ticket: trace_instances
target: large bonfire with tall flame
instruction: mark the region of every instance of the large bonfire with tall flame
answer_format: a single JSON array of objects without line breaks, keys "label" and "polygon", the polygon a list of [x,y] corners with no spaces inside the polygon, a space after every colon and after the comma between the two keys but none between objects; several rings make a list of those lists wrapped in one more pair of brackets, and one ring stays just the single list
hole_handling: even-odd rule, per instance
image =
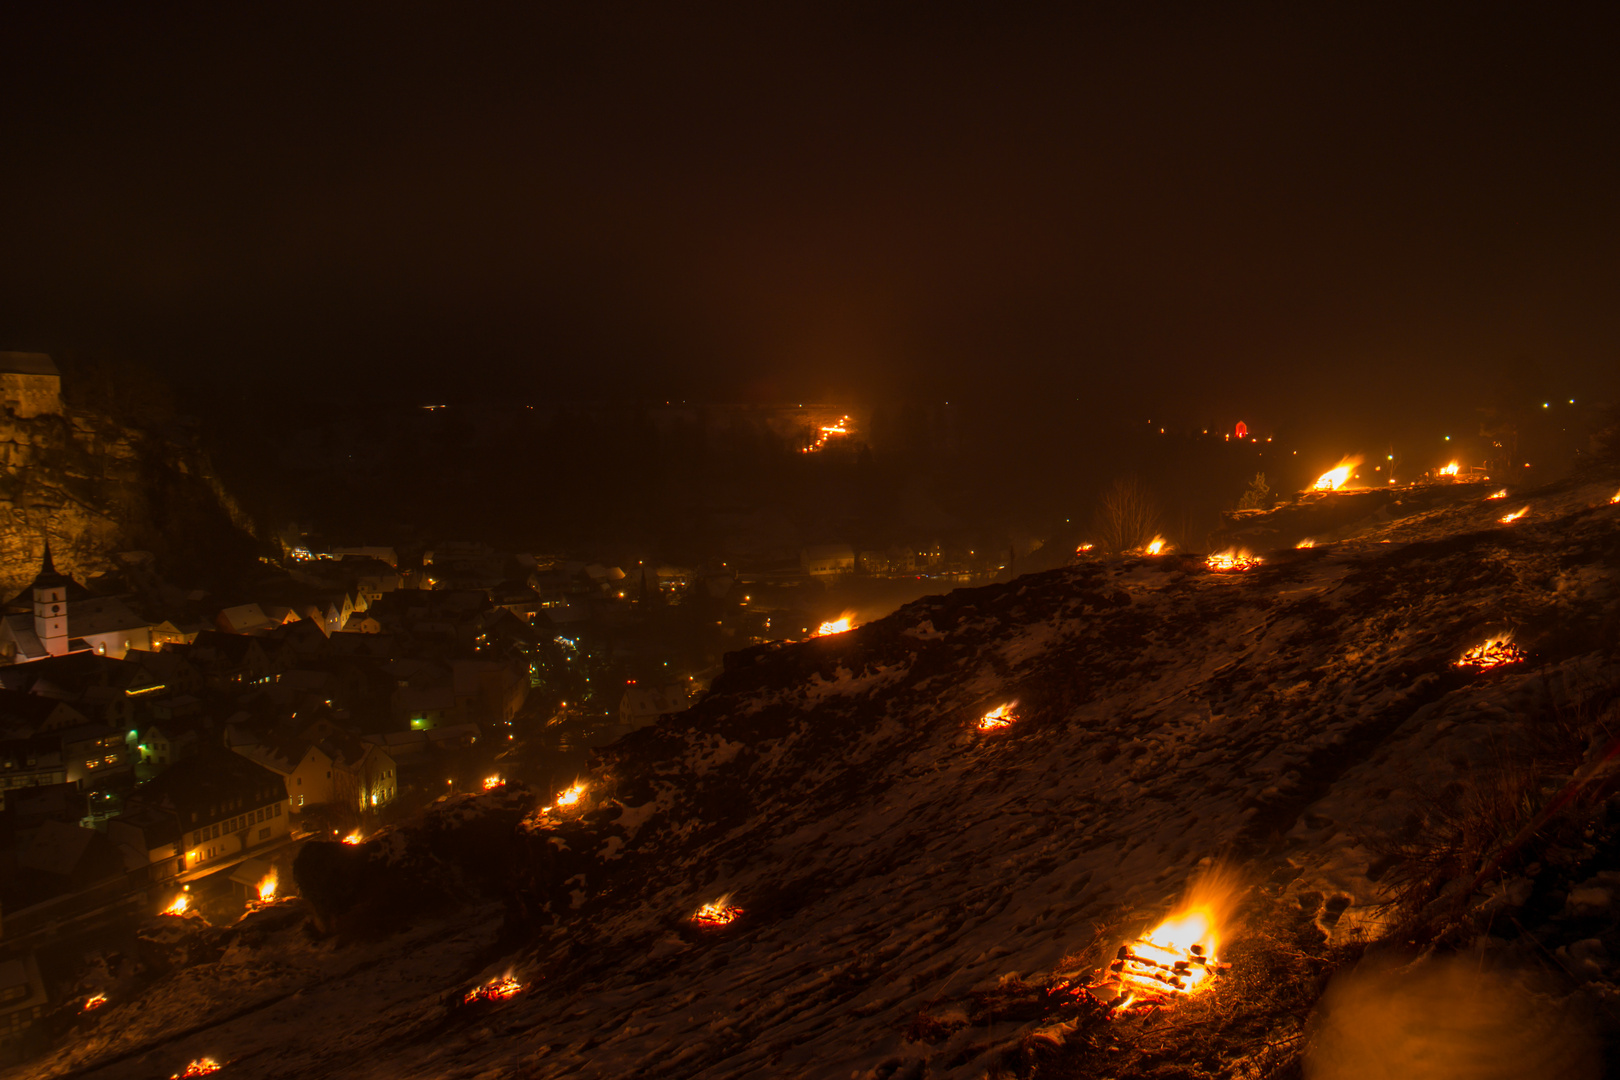
[{"label": "large bonfire with tall flame", "polygon": [[1329,492],[1341,490],[1353,476],[1355,468],[1363,462],[1361,456],[1343,458],[1340,463],[1317,478],[1311,490],[1319,492]]},{"label": "large bonfire with tall flame", "polygon": [[1092,988],[1118,1013],[1138,1005],[1166,1005],[1206,988],[1212,979],[1229,966],[1216,958],[1220,942],[1220,924],[1237,893],[1232,881],[1214,872],[1193,886],[1183,904],[1152,929],[1119,947],[1108,967],[1105,979]]},{"label": "large bonfire with tall flame", "polygon": [[813,637],[821,637],[843,633],[855,628],[855,612],[846,610],[836,619],[823,621],[814,633]]}]

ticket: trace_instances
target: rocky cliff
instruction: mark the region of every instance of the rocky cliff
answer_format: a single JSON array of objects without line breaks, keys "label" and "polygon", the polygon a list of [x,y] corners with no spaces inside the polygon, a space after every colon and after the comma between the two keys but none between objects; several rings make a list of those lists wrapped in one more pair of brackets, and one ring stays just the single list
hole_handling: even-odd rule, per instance
[{"label": "rocky cliff", "polygon": [[22,418],[0,409],[0,588],[8,598],[34,579],[48,537],[58,568],[82,580],[113,567],[112,554],[132,549],[152,551],[169,577],[193,583],[249,556],[255,546],[247,517],[223,489],[204,452],[185,436],[130,427],[100,413],[71,408],[63,413]]}]

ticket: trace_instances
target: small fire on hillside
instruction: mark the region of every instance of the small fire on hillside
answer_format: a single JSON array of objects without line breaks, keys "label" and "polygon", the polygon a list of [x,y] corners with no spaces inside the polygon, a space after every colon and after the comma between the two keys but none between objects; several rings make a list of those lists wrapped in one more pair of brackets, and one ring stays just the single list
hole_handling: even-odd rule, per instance
[{"label": "small fire on hillside", "polygon": [[222,1067],[215,1059],[205,1057],[191,1061],[181,1073],[171,1074],[170,1080],[186,1080],[190,1078],[208,1075],[219,1071]]},{"label": "small fire on hillside", "polygon": [[832,425],[820,425],[818,437],[810,444],[802,449],[803,453],[814,453],[823,449],[833,437],[839,437],[851,434],[850,417],[846,415]]},{"label": "small fire on hillside", "polygon": [[1523,661],[1527,652],[1513,642],[1511,633],[1489,639],[1484,643],[1467,650],[1454,666],[1475,671],[1483,671]]},{"label": "small fire on hillside", "polygon": [[522,990],[522,984],[509,974],[492,979],[469,991],[464,995],[463,1004],[470,1004],[481,1001],[492,1002],[510,998]]},{"label": "small fire on hillside", "polygon": [[279,882],[278,871],[272,867],[268,873],[262,878],[258,885],[258,901],[262,904],[268,904],[275,900]]},{"label": "small fire on hillside", "polygon": [[1142,554],[1150,556],[1156,556],[1166,552],[1168,549],[1168,543],[1162,536],[1156,535],[1153,539],[1148,542],[1140,549]]},{"label": "small fire on hillside", "polygon": [[1295,545],[1296,549],[1304,549],[1315,548],[1317,541],[1313,538],[1306,538],[1301,540]]},{"label": "small fire on hillside", "polygon": [[1500,518],[1500,522],[1504,524],[1510,524],[1525,516],[1531,508],[1527,505]]},{"label": "small fire on hillside", "polygon": [[730,903],[730,895],[727,894],[700,907],[692,916],[692,921],[700,927],[717,928],[729,925],[743,915],[743,909]]},{"label": "small fire on hillside", "polygon": [[1177,913],[1143,936],[1120,947],[1109,967],[1112,976],[1129,996],[1118,1008],[1123,1009],[1146,997],[1163,1002],[1192,993],[1218,972],[1229,966],[1219,963],[1215,956],[1216,940],[1214,911],[1207,905],[1200,905]]},{"label": "small fire on hillside", "polygon": [[577,781],[558,796],[554,807],[560,810],[572,809],[580,803],[588,789],[584,782]]},{"label": "small fire on hillside", "polygon": [[86,999],[79,1010],[81,1015],[95,1010],[107,1003],[109,997],[104,993],[98,993]]},{"label": "small fire on hillside", "polygon": [[1508,494],[1508,490],[1503,488],[1487,496],[1487,500],[1496,500],[1506,498]]},{"label": "small fire on hillside", "polygon": [[346,845],[360,845],[363,841],[363,837],[359,829],[357,829],[342,837],[341,842]]},{"label": "small fire on hillside", "polygon": [[189,907],[189,894],[181,893],[159,914],[177,916],[185,914]]},{"label": "small fire on hillside", "polygon": [[1609,500],[1611,504],[1620,504],[1620,492],[1618,492]]},{"label": "small fire on hillside", "polygon": [[854,628],[855,613],[851,611],[845,611],[836,619],[822,622],[814,633],[814,637],[829,636],[846,632]]},{"label": "small fire on hillside", "polygon": [[1458,474],[1459,470],[1459,465],[1457,461],[1453,461],[1437,470],[1437,475],[1455,478]]},{"label": "small fire on hillside", "polygon": [[1338,491],[1351,479],[1354,469],[1361,464],[1362,458],[1355,457],[1342,459],[1340,463],[1320,476],[1312,486],[1312,491],[1325,492]]},{"label": "small fire on hillside", "polygon": [[506,782],[504,778],[498,774],[484,778],[483,783],[483,790],[488,791],[492,791],[504,786]]},{"label": "small fire on hillside", "polygon": [[1017,701],[1012,701],[998,706],[983,716],[977,723],[977,729],[982,732],[1001,730],[1009,727],[1019,719],[1015,711]]},{"label": "small fire on hillside", "polygon": [[1262,558],[1243,551],[1229,550],[1210,555],[1206,560],[1206,566],[1213,572],[1240,572],[1249,570],[1262,564]]}]

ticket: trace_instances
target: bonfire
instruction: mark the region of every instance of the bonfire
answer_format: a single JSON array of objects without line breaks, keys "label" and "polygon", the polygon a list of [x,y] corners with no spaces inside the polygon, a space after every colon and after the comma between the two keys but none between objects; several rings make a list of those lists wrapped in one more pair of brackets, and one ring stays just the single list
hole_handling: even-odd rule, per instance
[{"label": "bonfire", "polygon": [[486,792],[495,790],[505,785],[506,781],[501,775],[497,774],[484,778],[483,783],[483,788]]},{"label": "bonfire", "polygon": [[577,781],[559,795],[554,806],[559,810],[570,810],[580,803],[588,789],[586,784],[581,781]]},{"label": "bonfire", "polygon": [[1454,478],[1458,475],[1459,469],[1459,465],[1456,461],[1452,461],[1447,465],[1437,470],[1437,475]]},{"label": "bonfire", "polygon": [[273,866],[258,884],[258,903],[263,904],[269,904],[275,900],[279,882],[278,872]]},{"label": "bonfire", "polygon": [[95,1010],[107,1003],[109,997],[104,993],[98,993],[91,996],[85,1000],[80,1009],[81,1014],[87,1013]]},{"label": "bonfire", "polygon": [[822,622],[814,633],[813,637],[820,637],[843,633],[853,629],[855,625],[853,612],[845,611],[836,619]]},{"label": "bonfire", "polygon": [[1332,492],[1341,489],[1351,478],[1353,471],[1363,460],[1359,457],[1342,459],[1340,464],[1321,475],[1312,486],[1312,491],[1325,492]]},{"label": "bonfire", "polygon": [[1259,557],[1244,551],[1229,550],[1210,555],[1206,560],[1206,565],[1212,572],[1240,572],[1249,570],[1260,565],[1263,560]]},{"label": "bonfire", "polygon": [[1317,541],[1313,538],[1306,538],[1299,541],[1295,546],[1298,549],[1302,549],[1315,548]]},{"label": "bonfire", "polygon": [[744,914],[743,909],[730,903],[730,895],[728,894],[699,907],[692,917],[692,921],[700,927],[709,928],[720,928],[731,924]]},{"label": "bonfire", "polygon": [[1508,489],[1503,488],[1487,496],[1487,500],[1494,500],[1503,499],[1508,496]]},{"label": "bonfire", "polygon": [[1611,504],[1620,504],[1620,492],[1618,492],[1609,500]]},{"label": "bonfire", "polygon": [[1484,643],[1467,650],[1460,659],[1454,662],[1456,667],[1475,671],[1488,670],[1523,661],[1526,657],[1526,651],[1514,643],[1510,633],[1489,639]]},{"label": "bonfire", "polygon": [[1140,550],[1142,554],[1149,556],[1156,556],[1166,552],[1168,543],[1162,536],[1156,535],[1153,539],[1146,543]]},{"label": "bonfire", "polygon": [[191,1061],[182,1072],[171,1075],[170,1080],[185,1080],[189,1078],[208,1075],[219,1071],[222,1067],[215,1059],[205,1057]]},{"label": "bonfire", "polygon": [[509,974],[492,979],[469,991],[464,995],[463,1004],[470,1004],[481,1001],[492,1002],[510,998],[522,990],[522,984]]},{"label": "bonfire", "polygon": [[346,845],[360,845],[363,841],[363,837],[359,829],[357,829],[342,837],[341,842]]},{"label": "bonfire", "polygon": [[982,732],[1001,730],[1009,727],[1019,719],[1015,711],[1016,701],[1012,701],[998,706],[980,718],[977,724],[977,729]]},{"label": "bonfire", "polygon": [[1515,511],[1503,516],[1499,519],[1502,524],[1510,524],[1518,520],[1527,514],[1530,507],[1527,505]]},{"label": "bonfire", "polygon": [[184,915],[189,907],[189,894],[181,893],[165,908],[159,914],[177,916]]}]

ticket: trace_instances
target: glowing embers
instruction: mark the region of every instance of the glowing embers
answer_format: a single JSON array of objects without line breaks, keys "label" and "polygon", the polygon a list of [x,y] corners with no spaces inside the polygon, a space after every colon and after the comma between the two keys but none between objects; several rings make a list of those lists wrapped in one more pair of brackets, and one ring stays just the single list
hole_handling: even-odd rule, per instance
[{"label": "glowing embers", "polygon": [[697,926],[710,929],[716,929],[730,925],[744,914],[744,910],[730,903],[730,895],[728,894],[701,906],[692,916],[691,921]]},{"label": "glowing embers", "polygon": [[190,904],[189,894],[181,893],[166,907],[159,914],[178,916],[184,915],[188,911]]},{"label": "glowing embers", "polygon": [[1206,559],[1206,565],[1209,570],[1220,573],[1248,571],[1262,564],[1262,558],[1247,552],[1229,550],[1211,555]]},{"label": "glowing embers", "polygon": [[1194,992],[1220,971],[1230,966],[1218,962],[1215,955],[1217,940],[1213,907],[1201,903],[1177,913],[1143,936],[1120,947],[1109,967],[1110,976],[1125,997],[1115,1009],[1123,1010],[1147,997],[1162,1003]]},{"label": "glowing embers", "polygon": [[1505,499],[1508,495],[1508,489],[1503,488],[1487,496],[1487,500],[1494,500]]},{"label": "glowing embers", "polygon": [[463,1004],[472,1004],[478,1002],[494,1002],[507,999],[519,993],[523,988],[521,983],[514,977],[509,974],[492,979],[469,991],[464,995]]},{"label": "glowing embers", "polygon": [[484,792],[493,791],[505,786],[506,782],[504,778],[498,774],[485,777],[482,783]]},{"label": "glowing embers", "polygon": [[1008,728],[1018,721],[1019,717],[1015,710],[1018,701],[1012,701],[998,706],[979,719],[976,726],[979,732],[990,732],[1004,730]]},{"label": "glowing embers", "polygon": [[814,633],[813,637],[822,637],[847,632],[855,627],[855,613],[851,611],[845,611],[836,619],[822,622]]},{"label": "glowing embers", "polygon": [[1511,633],[1489,639],[1484,643],[1469,649],[1453,665],[1459,668],[1475,671],[1484,671],[1524,661],[1527,655],[1524,649],[1513,642]]},{"label": "glowing embers", "polygon": [[1330,492],[1339,490],[1351,479],[1355,468],[1361,464],[1362,458],[1356,457],[1342,459],[1340,464],[1321,475],[1312,486],[1312,491],[1323,492]]},{"label": "glowing embers", "polygon": [[1516,522],[1528,513],[1530,507],[1527,505],[1515,511],[1503,516],[1499,520],[1501,524],[1510,524]]},{"label": "glowing embers", "polygon": [[222,1065],[212,1058],[205,1057],[191,1061],[182,1072],[171,1075],[170,1080],[185,1080],[189,1078],[204,1076],[220,1071]]},{"label": "glowing embers", "polygon": [[86,999],[79,1010],[81,1015],[87,1013],[94,1011],[107,1003],[109,997],[104,993],[97,993]]},{"label": "glowing embers", "polygon": [[844,436],[851,433],[850,424],[850,417],[846,415],[834,424],[821,426],[817,437],[814,442],[803,448],[803,453],[813,453],[822,450],[832,438]]}]

